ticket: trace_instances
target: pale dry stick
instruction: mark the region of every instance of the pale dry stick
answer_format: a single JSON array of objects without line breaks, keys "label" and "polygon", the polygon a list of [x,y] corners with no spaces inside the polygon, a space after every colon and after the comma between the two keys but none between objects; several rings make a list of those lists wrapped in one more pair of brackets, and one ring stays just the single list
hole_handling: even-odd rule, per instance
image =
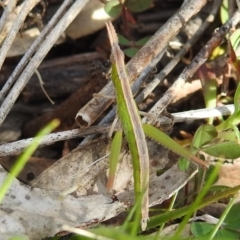
[{"label": "pale dry stick", "polygon": [[42,43],[38,50],[35,54],[30,60],[28,64],[22,73],[3,103],[0,109],[0,126],[4,120],[9,112],[14,103],[25,86],[27,82],[33,74],[36,68],[37,68],[48,52],[58,39],[64,31],[73,20],[77,16],[88,1],[89,0],[78,0],[73,2],[73,3],[69,9],[52,30],[47,37]]},{"label": "pale dry stick", "polygon": [[[32,56],[36,51],[39,46],[53,28],[59,21],[63,15],[67,10],[72,3],[74,1],[70,0],[68,0],[63,2],[63,3],[40,34],[25,54],[12,73],[2,89],[1,88],[0,95],[0,101],[2,101],[22,71],[23,69],[27,64]],[[28,79],[25,80],[28,81]]]},{"label": "pale dry stick", "polygon": [[187,52],[196,42],[209,25],[214,19],[216,15],[221,4],[221,1],[217,0],[213,1],[213,8],[212,10],[204,22],[190,40],[187,41],[187,42],[170,62],[165,66],[163,70],[160,71],[157,75],[154,80],[150,82],[142,92],[138,95],[136,99],[135,99],[137,104],[142,102],[164,79],[172,70],[179,62],[182,58]]},{"label": "pale dry stick", "polygon": [[[172,38],[176,36],[179,31],[190,18],[201,10],[204,5],[206,4],[207,0],[190,0],[155,33],[151,38],[126,65],[126,70],[128,74],[130,83],[134,81],[137,77],[149,64],[152,60],[155,57],[164,49]],[[85,127],[92,125],[95,120],[102,114],[104,110],[108,108],[113,101],[114,100],[104,99],[96,106],[96,100],[92,99],[81,109],[79,111],[76,117],[76,121],[80,126]],[[114,96],[114,90],[112,86],[112,83],[108,83],[100,92],[100,94]]]},{"label": "pale dry stick", "polygon": [[1,31],[0,38],[0,43],[2,44],[3,41],[9,33],[12,28],[12,27],[14,23],[21,11],[23,7],[24,3],[24,2],[13,9],[15,10],[11,12],[12,13],[8,15],[8,18],[7,18],[5,23]]},{"label": "pale dry stick", "polygon": [[[229,32],[231,28],[236,26],[240,20],[240,12],[236,12],[232,18],[225,24],[219,28],[213,36],[207,43],[193,59],[191,63],[183,71],[173,84],[166,92],[162,98],[155,104],[149,112],[150,113],[156,116],[159,116],[166,108],[172,101],[178,93],[182,88],[187,80],[192,77],[192,76],[198,69],[202,64],[206,62],[214,48],[218,46],[227,33]],[[152,119],[143,118],[143,122],[146,123],[152,124],[153,123]]]},{"label": "pale dry stick", "polygon": [[[234,112],[234,107],[233,103],[228,105],[218,106],[219,107],[211,108],[207,108],[187,111],[175,113],[171,113],[173,120],[170,118],[166,116],[162,116],[158,119],[156,116],[149,113],[142,112],[143,114],[142,115],[148,117],[146,118],[151,118],[155,121],[157,126],[163,126],[167,125],[168,126],[174,124],[172,123],[186,122],[190,121],[197,120],[205,119],[218,117],[229,116],[233,114]],[[141,114],[141,111],[139,111],[140,113]]]},{"label": "pale dry stick", "polygon": [[[96,126],[92,126],[88,128],[84,129],[76,129],[65,131],[60,132],[52,133],[43,137],[39,146],[44,146],[52,144],[56,142],[71,139],[78,137],[82,137],[87,135],[101,133],[107,133],[111,127],[111,125],[98,125]],[[33,142],[34,138],[27,138],[29,139],[25,139],[13,142],[0,145],[0,157],[5,156],[12,155],[21,152]],[[121,129],[119,125],[118,125],[114,127],[116,131],[117,130]]]},{"label": "pale dry stick", "polygon": [[[234,111],[234,105],[232,104],[230,105],[225,105],[210,109],[200,109],[177,113],[173,113],[174,122],[185,122],[194,120],[205,119],[212,117],[219,117],[231,115]],[[43,138],[41,144],[38,146],[44,146],[52,144],[56,142],[74,138],[76,137],[80,137],[92,134],[100,133],[104,133],[108,132],[111,127],[111,123],[106,125],[91,126],[85,129],[74,129],[72,130],[53,133],[48,135]],[[21,140],[13,142],[0,145],[0,157],[16,154],[22,151],[32,143],[33,138],[29,138],[27,139]],[[158,120],[160,125],[171,124],[171,120],[166,117],[162,117]],[[121,129],[120,125],[116,125],[114,130],[116,131]]]},{"label": "pale dry stick", "polygon": [[1,17],[0,22],[0,31],[1,35],[3,33],[1,32],[5,24],[7,24],[7,22],[9,18],[10,15],[13,11],[16,6],[17,0],[9,0],[7,5],[6,6],[5,8],[4,6],[4,11]]},{"label": "pale dry stick", "polygon": [[55,104],[55,103],[50,97],[45,89],[43,85],[44,85],[44,82],[39,71],[36,69],[35,72],[36,75],[39,81],[39,82],[41,89],[45,95],[47,99],[48,99],[51,104]]},{"label": "pale dry stick", "polygon": [[184,122],[196,120],[212,118],[216,117],[229,116],[234,113],[234,105],[232,104],[228,104],[230,105],[225,105],[213,108],[208,108],[193,110],[182,112],[170,114],[173,116],[174,120],[174,122]]},{"label": "pale dry stick", "polygon": [[[5,7],[3,3],[1,3],[4,10],[2,15],[1,18],[0,22],[1,26],[0,37],[0,41],[1,45],[4,39],[5,39],[11,28],[21,9],[22,9],[23,3],[16,7],[16,0],[15,2],[11,1],[11,2],[8,6],[8,3]],[[15,7],[14,5],[15,3]]]},{"label": "pale dry stick", "polygon": [[1,68],[3,63],[11,46],[21,27],[24,21],[28,14],[32,9],[40,0],[25,0],[21,10],[16,19],[13,23],[9,33],[3,42],[2,46],[0,50],[0,70]]}]

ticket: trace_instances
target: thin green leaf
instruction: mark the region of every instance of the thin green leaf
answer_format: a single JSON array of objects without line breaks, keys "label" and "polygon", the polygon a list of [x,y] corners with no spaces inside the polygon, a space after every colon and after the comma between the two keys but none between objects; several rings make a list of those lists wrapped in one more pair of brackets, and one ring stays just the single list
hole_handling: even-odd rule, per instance
[{"label": "thin green leaf", "polygon": [[195,209],[198,208],[201,203],[203,199],[206,195],[209,189],[212,185],[216,176],[218,175],[220,166],[221,165],[217,164],[214,169],[214,170],[211,175],[207,180],[201,190],[197,195],[195,199],[191,205],[190,205],[187,213],[184,217],[176,230],[175,234],[174,235],[175,238],[179,237],[185,226],[194,212],[195,212]]},{"label": "thin green leaf", "polygon": [[233,125],[232,128],[236,138],[237,138],[237,142],[239,145],[240,141],[240,133],[237,126]]},{"label": "thin green leaf", "polygon": [[240,111],[236,111],[238,112],[235,112],[224,121],[217,126],[216,127],[217,130],[219,131],[226,130],[232,128],[232,126],[238,125],[240,122]]},{"label": "thin green leaf", "polygon": [[212,156],[228,159],[235,159],[239,157],[240,157],[240,147],[238,143],[234,142],[220,142],[222,143],[218,143],[211,146],[209,146],[202,148],[202,152],[203,151]]},{"label": "thin green leaf", "polygon": [[192,155],[189,151],[180,145],[171,138],[166,134],[158,129],[152,126],[147,124],[143,124],[143,128],[146,135],[163,145],[174,152],[187,159],[190,159],[196,162],[200,165],[207,167],[209,165],[202,160],[197,157]]},{"label": "thin green leaf", "polygon": [[[231,40],[229,43],[230,55],[230,61],[231,63],[234,67],[236,71],[238,79],[239,81],[240,75],[240,61],[239,61],[235,51],[232,45],[232,44]],[[239,103],[240,95],[240,84],[238,84],[234,97],[234,105],[235,109],[234,110],[234,114],[238,112],[240,109]]]},{"label": "thin green leaf", "polygon": [[230,37],[230,40],[234,50],[236,51],[237,47],[239,46],[240,40],[240,29],[236,29]]},{"label": "thin green leaf", "polygon": [[[189,207],[191,206],[187,206],[176,210],[173,210],[169,212],[165,212],[155,216],[151,217],[149,222],[148,223],[147,229],[150,229],[160,225],[174,219],[179,218],[185,215],[189,212]],[[240,189],[240,185],[233,188],[230,188],[223,192],[216,193],[215,195],[208,197],[201,201],[199,205],[194,207],[195,210],[202,208],[212,203],[216,202],[221,199],[237,193]],[[128,229],[131,229],[133,222],[128,225]],[[139,232],[141,231],[139,228]]]},{"label": "thin green leaf", "polygon": [[[211,177],[212,177],[213,174],[215,170],[215,166],[214,165],[210,165],[210,166],[206,173],[205,180],[206,181]],[[213,183],[216,183],[219,177],[220,176],[216,175],[214,181],[213,179]],[[218,164],[222,162],[217,162]],[[210,189],[207,191],[210,192]]]},{"label": "thin green leaf", "polygon": [[[231,187],[219,185],[215,185],[213,186],[209,189],[209,190],[207,194],[209,196],[215,195],[215,194],[223,192]],[[205,179],[209,177],[208,176],[207,174]]]},{"label": "thin green leaf", "polygon": [[233,112],[238,112],[240,108],[239,104],[240,96],[240,84],[238,84],[234,97],[234,103],[235,111]]},{"label": "thin green leaf", "polygon": [[[203,89],[204,100],[205,102],[206,108],[212,108],[216,107],[217,99],[217,83],[216,79],[205,79]],[[213,122],[213,118],[212,118],[207,122],[211,124]]]},{"label": "thin green leaf", "polygon": [[[235,195],[229,202],[227,206],[224,210],[216,225],[215,224],[215,228],[211,231],[210,235],[209,240],[213,240],[218,234],[219,236],[220,231],[224,229],[220,229],[227,215],[231,209],[235,201],[237,195]],[[229,239],[226,235],[227,233],[228,232],[224,232],[225,238],[227,237]]]},{"label": "thin green leaf", "polygon": [[52,121],[41,130],[40,131],[34,139],[32,143],[20,156],[17,161],[12,168],[0,188],[0,202],[1,202],[5,195],[12,182],[18,175],[22,170],[24,166],[30,157],[34,152],[37,148],[41,142],[43,137],[44,136],[48,134],[52,131],[60,124],[59,120],[55,119]]},{"label": "thin green leaf", "polygon": [[222,24],[223,24],[229,19],[228,8],[228,0],[223,0],[220,11],[220,16]]},{"label": "thin green leaf", "polygon": [[[215,75],[205,64],[201,66],[198,71],[199,77],[200,78],[202,87],[205,104],[207,108],[212,108],[216,106],[217,90],[217,83],[215,77]],[[208,121],[209,124],[212,124],[213,120],[213,118],[209,118]]]}]

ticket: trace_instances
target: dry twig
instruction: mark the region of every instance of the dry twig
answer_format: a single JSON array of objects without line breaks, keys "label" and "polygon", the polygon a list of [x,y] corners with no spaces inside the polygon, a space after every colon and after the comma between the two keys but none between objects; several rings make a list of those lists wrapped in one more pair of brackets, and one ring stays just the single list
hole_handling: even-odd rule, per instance
[{"label": "dry twig", "polygon": [[[154,106],[149,112],[150,113],[159,116],[163,111],[171,102],[182,88],[186,81],[193,76],[193,75],[198,69],[202,64],[206,62],[214,48],[218,46],[221,42],[225,36],[231,29],[232,28],[236,26],[240,20],[240,12],[237,11],[231,19],[222,26],[216,31],[213,36],[207,43],[194,58],[190,64],[186,67],[177,79],[164,95]],[[143,122],[151,123],[154,120],[145,118],[144,117]]]},{"label": "dry twig", "polygon": [[[45,28],[44,35],[41,34],[36,40],[33,47],[29,49],[29,53],[25,54],[29,57],[24,59],[24,63],[29,62],[25,68],[22,72],[17,81],[8,95],[4,101],[0,109],[0,126],[4,120],[11,109],[16,100],[26,84],[43,59],[51,48],[67,27],[79,13],[88,1],[89,0],[78,0],[76,1],[68,0],[64,1],[62,5]],[[29,61],[29,59],[34,51],[35,47],[39,44],[39,38],[42,42],[37,51],[33,57]],[[22,62],[20,62],[18,66],[20,70],[22,68]],[[16,72],[12,74],[20,74]],[[52,29],[49,33],[49,28]],[[64,15],[61,14],[66,11]]]}]

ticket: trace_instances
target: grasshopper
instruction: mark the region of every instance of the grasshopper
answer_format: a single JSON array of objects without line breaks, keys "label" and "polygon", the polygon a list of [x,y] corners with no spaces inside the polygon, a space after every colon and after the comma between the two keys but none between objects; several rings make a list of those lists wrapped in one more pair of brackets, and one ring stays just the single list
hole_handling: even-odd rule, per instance
[{"label": "grasshopper", "polygon": [[[185,157],[191,159],[201,165],[207,167],[207,163],[196,157],[179,145],[167,135],[154,127],[146,124],[142,124],[140,116],[132,93],[127,74],[124,61],[124,54],[119,47],[117,35],[111,22],[107,22],[106,24],[112,51],[111,55],[112,69],[112,80],[115,90],[118,114],[127,143],[128,144],[132,160],[133,169],[135,200],[136,202],[141,201],[141,224],[142,230],[146,229],[148,217],[148,209],[149,199],[148,195],[149,177],[149,158],[147,145],[145,137],[145,133],[154,139],[180,155]],[[110,169],[107,187],[108,191],[112,189],[116,169],[116,161],[119,157],[121,147],[122,131],[117,131],[114,137],[110,153]]]},{"label": "grasshopper", "polygon": [[[147,222],[148,216],[148,202],[149,204],[148,195],[149,173],[149,158],[147,145],[139,113],[135,103],[129,83],[125,67],[124,59],[124,55],[120,48],[118,44],[118,39],[115,31],[112,24],[110,22],[106,23],[106,24],[112,49],[112,55],[111,59],[112,63],[112,79],[116,94],[116,99],[119,117],[121,121],[122,127],[127,140],[128,145],[130,150],[134,171],[133,175],[134,177],[134,181],[135,201],[141,201],[141,213],[142,217],[141,224],[143,230],[146,229]],[[121,133],[116,137],[121,138]]]}]

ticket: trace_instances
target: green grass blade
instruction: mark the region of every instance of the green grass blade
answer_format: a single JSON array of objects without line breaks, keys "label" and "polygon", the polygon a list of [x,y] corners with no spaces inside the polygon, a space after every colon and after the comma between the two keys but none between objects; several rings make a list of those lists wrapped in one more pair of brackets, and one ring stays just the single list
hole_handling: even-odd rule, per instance
[{"label": "green grass blade", "polygon": [[203,188],[197,196],[194,202],[191,204],[187,213],[183,220],[181,222],[177,229],[175,234],[174,237],[178,238],[181,232],[182,232],[190,217],[193,213],[199,206],[200,205],[202,200],[207,193],[211,186],[214,182],[217,175],[219,171],[219,169],[221,165],[216,165],[212,173],[209,177]]},{"label": "green grass blade", "polygon": [[209,240],[215,239],[214,238],[217,232],[220,228],[224,220],[232,207],[235,202],[237,194],[236,196],[235,194],[235,198],[234,196],[229,203],[224,211],[215,227],[211,233],[209,237]]},{"label": "green grass blade", "polygon": [[114,182],[117,166],[119,158],[119,156],[121,151],[122,139],[122,131],[117,131],[114,136],[111,146],[109,161],[110,161],[109,172],[108,180],[107,185],[107,190],[110,191],[112,190]]},{"label": "green grass blade", "polygon": [[1,203],[8,189],[13,181],[18,175],[21,171],[26,163],[30,157],[32,155],[39,145],[40,144],[43,137],[44,136],[48,134],[56,128],[59,124],[60,123],[59,120],[56,119],[51,122],[45,127],[41,130],[40,131],[34,139],[31,145],[21,154],[19,158],[10,171],[5,180],[0,188],[0,201]]},{"label": "green grass blade", "polygon": [[[148,229],[154,228],[162,224],[173,220],[181,217],[185,215],[189,212],[189,206],[186,206],[179,209],[168,212],[167,211],[165,212],[150,218],[147,228]],[[196,210],[204,207],[212,203],[216,202],[220,199],[222,199],[230,196],[237,193],[239,190],[240,192],[240,185],[237,186],[232,188],[229,188],[225,190],[225,191],[214,194],[213,196],[207,197],[201,201],[201,203],[193,207],[195,212]],[[133,222],[129,223],[129,224],[127,229],[131,229],[132,227]],[[141,232],[141,230],[139,227],[139,232]]]},{"label": "green grass blade", "polygon": [[143,124],[143,129],[146,135],[163,145],[174,152],[187,159],[190,159],[202,166],[208,167],[207,163],[195,156],[194,156],[187,150],[176,142],[170,137],[166,134],[158,129],[152,126],[147,124]]},{"label": "green grass blade", "polygon": [[[129,231],[131,236],[136,236],[138,232],[139,226],[140,228],[140,223],[139,219],[141,218],[141,198],[139,198],[134,204],[126,219],[121,227],[122,230],[125,231]],[[134,219],[134,222],[130,225],[133,227],[129,228],[128,227],[128,226],[130,223],[131,219]]]}]

